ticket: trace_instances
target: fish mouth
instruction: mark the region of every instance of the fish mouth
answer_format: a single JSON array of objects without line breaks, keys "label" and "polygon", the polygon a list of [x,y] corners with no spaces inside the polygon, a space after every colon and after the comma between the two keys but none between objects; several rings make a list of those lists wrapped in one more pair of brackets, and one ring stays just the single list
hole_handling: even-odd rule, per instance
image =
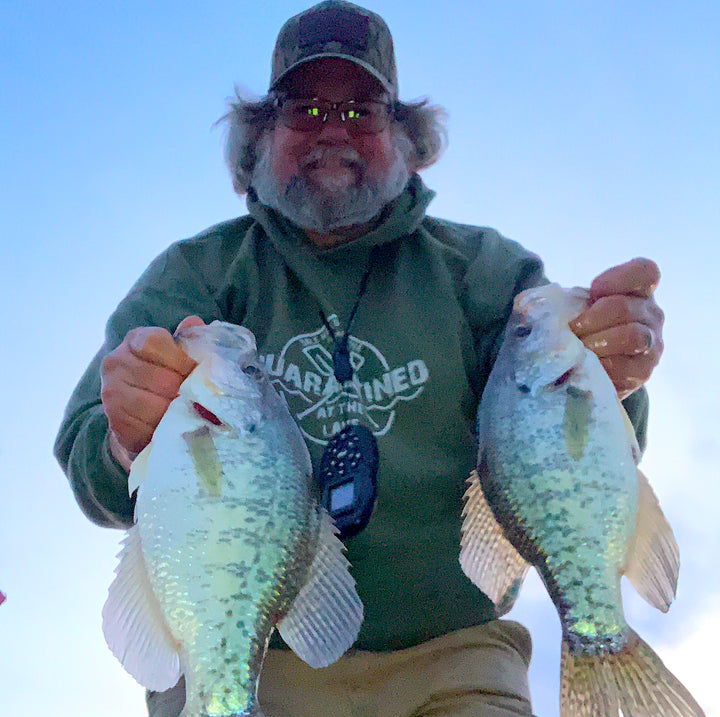
[{"label": "fish mouth", "polygon": [[557,284],[553,283],[524,290],[515,297],[513,304],[513,312],[522,318],[526,323],[532,323],[543,320],[557,312],[557,306],[562,307],[557,315],[559,320],[568,323],[588,308],[590,303],[589,296],[589,290],[582,287],[573,287],[569,289],[564,289]]},{"label": "fish mouth", "polygon": [[206,325],[188,327],[175,332],[175,339],[186,353],[194,360],[199,363],[209,357],[217,356],[230,362],[245,367],[254,361],[257,349],[254,335],[245,327],[216,320]]},{"label": "fish mouth", "polygon": [[531,288],[518,294],[514,300],[514,312],[524,317],[529,317],[533,309],[548,302],[545,296],[535,294]]}]

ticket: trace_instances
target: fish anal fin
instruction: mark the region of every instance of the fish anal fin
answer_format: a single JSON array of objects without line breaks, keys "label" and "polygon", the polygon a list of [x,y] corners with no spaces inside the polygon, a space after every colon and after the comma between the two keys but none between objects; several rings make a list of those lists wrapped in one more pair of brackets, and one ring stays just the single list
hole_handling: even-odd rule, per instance
[{"label": "fish anal fin", "polygon": [[344,554],[344,545],[337,536],[337,531],[327,511],[321,508],[317,553],[309,569],[307,581],[299,592],[287,614],[278,622],[277,629],[290,648],[311,667],[324,667],[338,660],[355,642],[363,619],[363,605],[357,594],[354,580],[349,571],[349,563]]},{"label": "fish anal fin", "polygon": [[589,422],[594,399],[593,393],[573,386],[568,386],[566,393],[565,411],[563,425],[563,432],[568,453],[574,460],[579,460],[584,454],[589,438]]},{"label": "fish anal fin", "polygon": [[624,572],[639,594],[652,605],[663,612],[667,611],[675,596],[679,569],[679,552],[672,529],[663,513],[656,496],[643,473],[638,469],[639,494],[638,499],[638,511],[634,535],[630,546]]},{"label": "fish anal fin", "polygon": [[627,645],[617,653],[603,655],[602,657],[572,653],[564,641],[562,648],[560,714],[576,717],[617,717],[620,708],[624,715],[651,715],[655,717],[705,717],[705,713],[689,692],[665,666],[655,652],[630,629]]},{"label": "fish anal fin", "polygon": [[102,612],[104,636],[110,649],[130,675],[148,690],[163,691],[169,689],[177,683],[182,673],[180,662],[180,646],[173,637],[163,617],[161,609],[148,578],[138,527],[134,525],[127,533],[119,556],[120,560]]},{"label": "fish anal fin", "polygon": [[[464,499],[460,560],[461,567],[471,581],[492,600],[496,607],[496,613],[499,618],[512,608],[529,566],[504,535],[502,528],[495,519],[493,512],[485,497],[478,472],[474,471],[470,477]],[[484,462],[480,461],[478,471],[484,470]]]}]

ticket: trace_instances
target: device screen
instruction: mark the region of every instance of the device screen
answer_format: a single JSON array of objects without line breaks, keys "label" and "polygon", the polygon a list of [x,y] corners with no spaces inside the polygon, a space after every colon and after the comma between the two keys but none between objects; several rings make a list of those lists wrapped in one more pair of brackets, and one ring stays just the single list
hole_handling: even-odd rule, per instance
[{"label": "device screen", "polygon": [[349,482],[330,489],[330,509],[331,513],[342,510],[351,506],[354,500],[354,486],[353,482]]}]

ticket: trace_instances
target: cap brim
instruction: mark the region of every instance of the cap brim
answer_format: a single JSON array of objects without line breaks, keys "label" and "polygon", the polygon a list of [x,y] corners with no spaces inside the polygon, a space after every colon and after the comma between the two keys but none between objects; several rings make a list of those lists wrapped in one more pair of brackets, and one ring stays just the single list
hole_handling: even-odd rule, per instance
[{"label": "cap brim", "polygon": [[376,70],[370,64],[351,55],[339,53],[324,52],[309,56],[297,61],[276,78],[270,86],[270,90],[276,89],[279,84],[290,74],[301,66],[310,62],[325,58],[337,58],[347,60],[360,67],[377,80],[386,91],[394,98],[396,97],[395,88]]}]

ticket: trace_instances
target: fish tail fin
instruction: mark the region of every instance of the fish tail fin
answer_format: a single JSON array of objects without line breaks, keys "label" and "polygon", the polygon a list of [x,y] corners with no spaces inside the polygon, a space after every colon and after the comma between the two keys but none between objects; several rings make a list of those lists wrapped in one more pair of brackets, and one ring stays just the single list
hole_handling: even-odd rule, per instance
[{"label": "fish tail fin", "polygon": [[620,708],[624,717],[705,717],[705,713],[689,692],[665,666],[659,657],[632,629],[627,645],[619,653],[594,656],[572,654],[564,641],[562,648],[560,714],[578,717],[617,717]]}]

